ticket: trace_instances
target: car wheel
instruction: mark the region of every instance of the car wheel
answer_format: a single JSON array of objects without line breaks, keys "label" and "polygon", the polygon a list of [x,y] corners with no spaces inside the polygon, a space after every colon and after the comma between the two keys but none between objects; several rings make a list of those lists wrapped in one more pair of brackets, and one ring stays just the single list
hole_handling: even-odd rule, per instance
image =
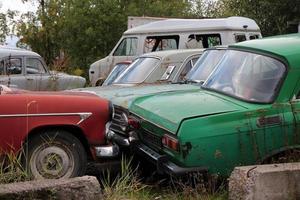
[{"label": "car wheel", "polygon": [[87,155],[85,150],[83,146],[79,140],[74,136],[68,132],[60,130],[55,131],[51,130],[36,136],[29,141],[27,147],[26,166],[31,178],[36,179],[52,179],[67,178],[79,176],[83,175],[85,172],[87,160]]}]

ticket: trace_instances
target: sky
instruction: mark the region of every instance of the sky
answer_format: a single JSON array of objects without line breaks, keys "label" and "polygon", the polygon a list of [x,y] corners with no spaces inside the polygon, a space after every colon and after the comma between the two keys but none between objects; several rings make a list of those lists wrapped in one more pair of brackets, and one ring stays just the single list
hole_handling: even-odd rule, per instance
[{"label": "sky", "polygon": [[8,9],[13,10],[17,10],[21,12],[22,13],[24,13],[28,11],[36,11],[36,2],[34,5],[32,2],[22,3],[22,1],[20,0],[0,0],[0,11],[2,12],[6,12]]}]

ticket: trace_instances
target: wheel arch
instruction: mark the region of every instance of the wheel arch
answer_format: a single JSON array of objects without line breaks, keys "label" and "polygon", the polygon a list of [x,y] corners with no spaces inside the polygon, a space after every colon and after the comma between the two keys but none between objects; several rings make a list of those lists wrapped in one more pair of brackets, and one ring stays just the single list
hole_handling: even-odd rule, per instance
[{"label": "wheel arch", "polygon": [[61,125],[57,126],[48,125],[44,126],[40,126],[35,128],[31,130],[23,140],[23,146],[27,146],[26,145],[30,139],[40,134],[42,134],[42,132],[52,130],[61,130],[69,132],[71,134],[77,138],[83,146],[87,154],[88,161],[93,160],[93,157],[91,152],[89,143],[85,136],[83,132],[79,127],[70,125]]},{"label": "wheel arch", "polygon": [[274,150],[267,154],[259,160],[258,159],[257,164],[265,164],[265,162],[274,157],[280,155],[280,154],[290,150],[296,150],[296,149],[300,150],[300,144],[298,145],[288,146],[282,147],[278,149]]}]

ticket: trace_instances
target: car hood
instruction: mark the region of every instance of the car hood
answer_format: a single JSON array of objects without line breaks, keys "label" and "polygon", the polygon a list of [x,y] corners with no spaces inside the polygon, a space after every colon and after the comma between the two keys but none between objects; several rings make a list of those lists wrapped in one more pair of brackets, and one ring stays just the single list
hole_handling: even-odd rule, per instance
[{"label": "car hood", "polygon": [[149,85],[138,85],[129,87],[125,87],[120,85],[114,85],[98,87],[83,88],[79,89],[71,90],[74,91],[78,91],[95,94],[101,97],[109,100],[113,102],[113,104],[124,107],[124,108],[128,108],[132,101],[138,97],[149,95],[156,93],[169,92],[174,91],[199,90],[200,86],[199,85],[185,84],[153,84]]},{"label": "car hood", "polygon": [[153,123],[160,127],[166,129],[175,134],[179,128],[180,124],[184,119],[198,117],[203,117],[218,114],[232,112],[240,110],[246,108],[234,102],[225,97],[212,92],[206,91],[200,89],[197,91],[180,91],[167,93],[163,94],[159,94],[138,98],[131,104],[130,111],[144,119]]},{"label": "car hood", "polygon": [[0,85],[2,89],[1,94],[2,95],[16,95],[20,94],[35,95],[43,95],[53,96],[57,95],[72,96],[80,96],[84,97],[87,96],[91,97],[92,96],[97,97],[97,95],[89,93],[76,92],[72,91],[34,91],[24,90],[16,88],[10,88],[4,85]]}]

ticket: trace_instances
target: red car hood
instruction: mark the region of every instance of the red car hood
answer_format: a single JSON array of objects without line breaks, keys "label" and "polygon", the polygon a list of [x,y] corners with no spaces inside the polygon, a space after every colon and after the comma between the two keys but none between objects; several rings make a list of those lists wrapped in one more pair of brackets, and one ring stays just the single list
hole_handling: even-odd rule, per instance
[{"label": "red car hood", "polygon": [[98,96],[92,93],[90,93],[84,92],[86,93],[81,92],[71,91],[32,91],[19,89],[13,88],[9,88],[6,86],[1,86],[2,88],[1,94],[25,94],[42,95],[52,95],[50,96],[57,95],[62,95],[79,96],[89,96],[89,97],[93,96],[97,97]]}]

